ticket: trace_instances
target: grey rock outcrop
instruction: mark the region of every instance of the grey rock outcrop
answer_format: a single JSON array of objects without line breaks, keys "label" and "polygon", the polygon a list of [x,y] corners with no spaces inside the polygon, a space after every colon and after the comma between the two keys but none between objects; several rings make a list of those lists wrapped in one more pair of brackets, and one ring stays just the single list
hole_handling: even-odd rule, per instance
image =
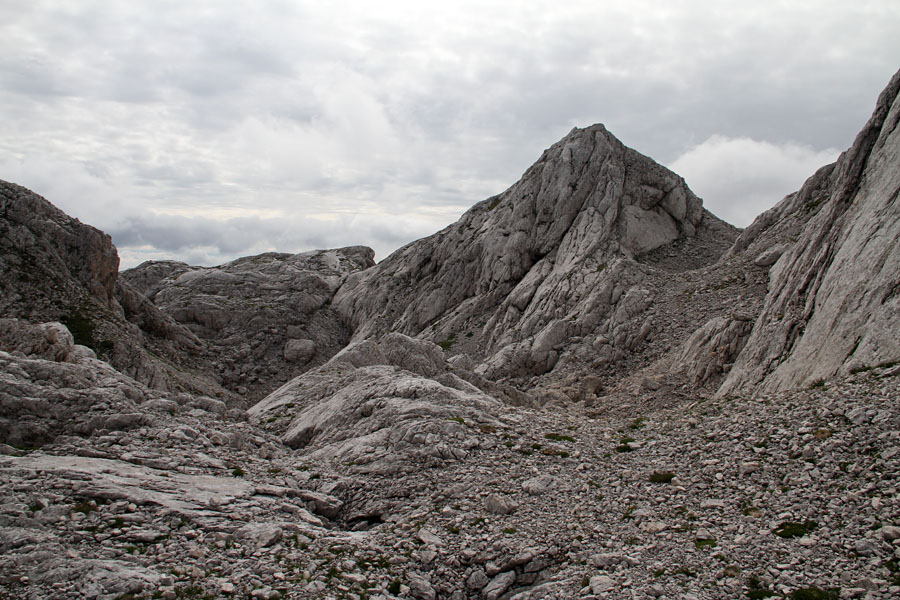
[{"label": "grey rock outcrop", "polygon": [[[89,348],[120,371],[152,387],[163,390],[191,389],[210,394],[222,393],[221,389],[183,360],[183,350],[196,351],[200,342],[188,331],[163,314],[118,279],[118,256],[109,236],[65,214],[40,196],[20,186],[0,181],[0,312],[5,317],[22,319],[32,323],[61,322],[73,333],[75,343]],[[0,331],[3,347],[17,346],[19,340],[3,336],[9,331]],[[172,360],[182,363],[188,370],[171,367]]]},{"label": "grey rock outcrop", "polygon": [[697,384],[721,377],[735,360],[745,345],[753,324],[750,320],[716,316],[695,332],[684,344],[675,360],[672,370],[685,376],[693,383]]},{"label": "grey rock outcrop", "polygon": [[61,358],[69,362],[15,356],[0,351],[0,433],[0,442],[16,446],[36,447],[48,443],[61,434],[89,433],[97,429],[125,429],[138,426],[150,420],[151,416],[136,408],[139,403],[150,397],[147,388],[116,371],[105,362],[85,356],[73,361],[73,354],[64,350],[71,345],[70,339],[53,345],[55,358]]},{"label": "grey rock outcrop", "polygon": [[253,422],[280,435],[286,445],[307,451],[310,459],[326,463],[353,464],[356,471],[393,473],[465,458],[469,451],[479,446],[479,428],[493,429],[500,425],[503,404],[452,372],[445,363],[441,349],[432,343],[393,333],[376,340],[367,340],[350,345],[322,366],[296,378],[272,393],[247,412]]},{"label": "grey rock outcrop", "polygon": [[100,308],[115,311],[115,287],[119,262],[117,253],[108,235],[65,214],[41,197],[18,185],[0,180],[0,313],[8,317],[51,320],[48,316],[58,318],[86,303],[96,304]]},{"label": "grey rock outcrop", "polygon": [[585,129],[577,129],[547,150],[512,188],[471,208],[457,223],[432,236],[407,245],[371,269],[350,277],[336,295],[334,305],[354,327],[354,340],[395,331],[438,341],[453,353],[464,352],[480,364],[478,372],[492,379],[508,377],[522,380],[549,372],[561,364],[583,372],[597,362],[612,363],[639,347],[654,327],[646,312],[655,299],[644,283],[647,276],[634,259],[681,239],[717,237],[718,250],[705,258],[707,264],[715,261],[736,235],[703,209],[700,201],[678,176],[618,141],[601,124]]},{"label": "grey rock outcrop", "polygon": [[897,280],[900,261],[900,175],[900,73],[896,74],[880,96],[873,115],[852,146],[835,164],[820,170],[801,189],[750,227],[737,242],[746,246],[754,236],[762,236],[774,215],[799,212],[812,213],[793,244],[771,268],[771,280],[764,306],[744,349],[719,392],[725,395],[744,388],[783,389],[806,385],[852,370],[900,360],[900,287]]},{"label": "grey rock outcrop", "polygon": [[11,353],[19,353],[23,355],[59,362],[78,363],[87,358],[96,358],[95,353],[89,348],[75,344],[72,334],[65,326],[58,322],[44,323],[36,325],[24,320],[4,318],[0,320],[0,350]]},{"label": "grey rock outcrop", "polygon": [[[507,194],[477,207],[461,223],[506,227],[507,236],[452,227],[418,244],[433,261],[442,247],[447,262],[426,267],[408,248],[377,268],[362,248],[289,255],[265,254],[207,270],[173,262],[146,264],[118,281],[108,297],[80,284],[80,267],[53,272],[96,311],[100,340],[179,360],[170,378],[216,373],[215,361],[240,360],[259,394],[295,368],[300,373],[246,412],[202,392],[152,388],[106,363],[78,342],[80,324],[37,320],[46,310],[0,318],[0,596],[18,599],[227,597],[300,599],[338,597],[529,600],[587,598],[865,597],[874,600],[900,597],[897,575],[900,505],[894,474],[900,471],[900,366],[890,364],[897,331],[897,102],[898,74],[854,149],[740,234],[707,214],[696,224],[674,220],[677,239],[660,211],[634,207],[633,194],[659,195],[610,174],[638,160],[596,128],[575,132],[513,190],[546,189],[540,205]],[[472,294],[439,308],[432,322],[415,325],[403,302],[427,304],[466,283],[464,265],[473,267]],[[823,385],[781,390],[807,381],[802,365],[843,356],[851,332],[859,342]],[[33,247],[3,246],[13,287],[23,259],[53,252],[37,238]],[[606,182],[582,199],[586,213],[565,224],[568,204],[584,182]],[[550,238],[560,241],[526,267],[516,252]],[[612,232],[589,225],[601,204],[621,216]],[[502,238],[516,236],[508,261],[483,259],[486,247],[505,253]],[[19,309],[56,283],[29,282]],[[550,235],[556,221],[529,220],[530,210],[560,218],[568,232]],[[796,331],[785,351],[777,309]],[[581,225],[607,246],[585,251]],[[724,377],[742,383],[719,398],[712,393]],[[339,313],[330,304],[345,280],[349,282]],[[460,239],[470,240],[471,260],[462,260]],[[639,180],[657,167],[628,169]],[[370,278],[374,301],[361,297]],[[755,365],[749,351],[773,360]],[[500,329],[528,325],[527,335]]]},{"label": "grey rock outcrop", "polygon": [[[347,344],[351,335],[343,320],[331,307],[332,297],[349,274],[374,265],[372,249],[357,246],[333,250],[322,250],[296,254],[269,253],[243,258],[212,268],[194,267],[171,261],[145,263],[121,273],[122,282],[133,289],[138,309],[145,303],[152,305],[151,316],[158,313],[187,332],[198,347],[191,354],[219,384],[242,397],[251,404],[293,377],[328,360]],[[140,321],[145,328],[171,330],[169,323],[145,318]]]}]

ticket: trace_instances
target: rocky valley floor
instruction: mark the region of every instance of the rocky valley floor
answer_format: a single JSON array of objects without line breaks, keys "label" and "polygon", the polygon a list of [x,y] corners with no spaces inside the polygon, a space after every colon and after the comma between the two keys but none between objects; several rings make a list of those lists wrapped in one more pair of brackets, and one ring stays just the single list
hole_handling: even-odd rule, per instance
[{"label": "rocky valley floor", "polygon": [[[801,391],[718,399],[677,396],[657,408],[618,397],[589,407],[507,408],[492,425],[455,417],[458,445],[383,473],[360,464],[313,460],[219,403],[186,396],[139,398],[125,378],[107,380],[104,389],[120,402],[92,403],[92,426],[36,449],[3,447],[0,466],[0,596],[11,598],[483,598],[487,599],[610,598],[707,600],[725,598],[891,598],[900,596],[900,500],[897,477],[900,472],[900,368],[886,365]],[[78,377],[60,378],[52,362],[1,353],[6,398],[29,384],[78,395]]]}]

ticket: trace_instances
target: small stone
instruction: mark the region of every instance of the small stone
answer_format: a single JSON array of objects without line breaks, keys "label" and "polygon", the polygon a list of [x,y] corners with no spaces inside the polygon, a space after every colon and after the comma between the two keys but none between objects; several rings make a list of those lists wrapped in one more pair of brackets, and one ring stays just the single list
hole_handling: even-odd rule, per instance
[{"label": "small stone", "polygon": [[517,505],[512,500],[497,494],[490,494],[485,500],[485,508],[490,513],[503,515],[508,514],[514,511]]},{"label": "small stone", "polygon": [[418,532],[416,537],[424,544],[434,546],[443,546],[444,542],[435,534],[428,529],[422,528]]},{"label": "small stone", "polygon": [[467,587],[471,590],[481,590],[491,581],[482,569],[479,568],[474,570],[468,578],[466,582]]},{"label": "small stone", "polygon": [[846,416],[850,421],[856,425],[862,425],[868,420],[867,416],[866,409],[862,407],[857,407],[849,412]]},{"label": "small stone", "polygon": [[598,575],[590,578],[589,582],[589,586],[593,594],[599,594],[610,591],[615,588],[615,583],[610,577],[603,575]]},{"label": "small stone", "polygon": [[620,552],[613,552],[611,553],[602,553],[591,556],[591,563],[597,568],[606,568],[617,564],[621,562],[625,559],[625,555]]},{"label": "small stone", "polygon": [[756,461],[749,461],[747,462],[742,462],[739,468],[739,474],[743,476],[756,472],[760,470],[760,463]]},{"label": "small stone", "polygon": [[430,583],[422,577],[413,575],[411,576],[408,584],[411,595],[420,600],[435,600],[436,596],[436,592]]},{"label": "small stone", "polygon": [[663,532],[668,529],[668,524],[661,522],[649,522],[642,525],[642,529],[648,533],[653,534],[658,534]]},{"label": "small stone", "polygon": [[526,480],[522,485],[523,490],[530,495],[541,495],[558,488],[560,484],[560,480],[554,476],[548,475],[542,475]]},{"label": "small stone", "polygon": [[877,548],[874,543],[868,540],[857,540],[854,545],[854,549],[857,554],[861,556],[870,556],[876,554]]},{"label": "small stone", "polygon": [[482,591],[482,598],[485,600],[496,600],[507,591],[511,585],[516,581],[516,573],[513,571],[506,571],[495,576]]}]

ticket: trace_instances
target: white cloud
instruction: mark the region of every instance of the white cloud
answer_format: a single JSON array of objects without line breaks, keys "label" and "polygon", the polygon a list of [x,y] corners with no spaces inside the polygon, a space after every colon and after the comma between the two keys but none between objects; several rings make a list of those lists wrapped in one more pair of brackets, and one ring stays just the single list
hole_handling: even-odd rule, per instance
[{"label": "white cloud", "polygon": [[805,180],[820,167],[836,160],[839,153],[837,149],[816,150],[808,146],[790,143],[779,144],[747,138],[731,138],[720,135],[713,135],[702,143],[692,148],[667,166],[684,177],[689,187],[703,199],[705,207],[718,217],[740,227],[746,227],[758,215],[778,202],[786,195],[799,189]]},{"label": "white cloud", "polygon": [[[134,253],[172,252],[171,257],[200,256],[219,261],[235,243],[228,220],[247,218],[240,254],[262,247],[294,252],[304,243],[373,245],[380,255],[408,240],[442,228],[475,202],[506,189],[549,146],[573,127],[602,122],[626,144],[662,162],[691,162],[716,133],[730,140],[766,140],[782,154],[765,147],[748,166],[772,176],[782,165],[764,165],[767,159],[789,163],[799,173],[803,157],[850,145],[900,57],[900,4],[892,0],[784,3],[766,0],[739,6],[689,0],[672,4],[654,0],[548,1],[461,0],[447,3],[284,0],[249,5],[215,0],[138,2],[32,0],[0,6],[0,176],[34,189],[71,214],[105,230],[136,233],[142,226],[158,246],[134,246]],[[156,217],[202,218],[203,250],[177,247],[156,230]],[[759,177],[731,177],[729,190],[747,206],[777,201],[789,189],[761,186]],[[341,222],[340,228],[319,227],[320,237],[274,235],[269,218],[302,230],[309,219]],[[688,182],[705,195],[700,181],[726,178],[709,170]],[[352,225],[352,220],[379,224],[378,232]]]}]

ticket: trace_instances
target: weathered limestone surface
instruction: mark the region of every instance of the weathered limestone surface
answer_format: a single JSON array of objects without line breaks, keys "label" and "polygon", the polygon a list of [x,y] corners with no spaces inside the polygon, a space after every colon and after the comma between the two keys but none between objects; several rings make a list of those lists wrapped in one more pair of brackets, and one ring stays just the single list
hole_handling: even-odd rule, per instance
[{"label": "weathered limestone surface", "polygon": [[765,389],[785,389],[801,386],[855,369],[900,360],[900,287],[897,280],[900,261],[900,140],[900,72],[880,96],[874,113],[853,144],[832,167],[820,170],[797,195],[787,197],[783,204],[797,204],[797,198],[807,201],[793,210],[814,211],[794,244],[772,265],[770,287],[764,306],[745,347],[719,393],[726,394],[752,385]]},{"label": "weathered limestone surface", "polygon": [[[850,151],[740,234],[701,210],[680,179],[620,144],[600,126],[575,131],[554,147],[509,191],[476,206],[458,223],[373,267],[370,250],[358,247],[291,255],[265,254],[206,269],[175,262],[147,263],[108,285],[102,272],[78,263],[82,245],[86,264],[104,265],[103,236],[47,209],[45,200],[3,184],[3,314],[0,327],[0,597],[33,600],[215,597],[277,599],[364,597],[382,600],[545,600],[619,598],[705,600],[749,597],[898,599],[900,404],[898,273],[900,166],[900,72],[879,100],[875,114]],[[244,412],[212,377],[261,402]],[[36,207],[37,222],[16,212],[19,195]],[[47,270],[28,268],[29,261],[47,258]],[[160,367],[163,379],[150,378],[147,364]]]},{"label": "weathered limestone surface", "polygon": [[[395,331],[439,341],[481,363],[478,372],[490,378],[526,378],[553,370],[560,361],[594,362],[576,348],[595,348],[603,361],[614,361],[640,346],[653,327],[645,312],[655,299],[641,283],[645,277],[633,258],[680,239],[693,237],[703,225],[715,226],[716,218],[703,211],[701,203],[678,176],[621,143],[600,124],[586,129],[576,129],[552,147],[508,190],[473,207],[456,224],[401,249],[371,269],[352,275],[336,294],[334,305],[353,325],[355,340]],[[729,231],[721,229],[730,244]]]},{"label": "weathered limestone surface", "polygon": [[500,423],[503,404],[453,372],[445,363],[441,349],[432,343],[393,333],[376,340],[367,340],[351,344],[324,365],[296,378],[268,396],[248,411],[252,421],[265,428],[280,433],[286,446],[311,451],[310,458],[327,463],[350,463],[367,472],[391,473],[402,471],[425,460],[435,465],[465,458],[469,451],[479,446],[478,428],[496,428]]},{"label": "weathered limestone surface", "polygon": [[145,302],[189,332],[203,349],[193,353],[218,383],[252,403],[294,376],[323,363],[347,344],[351,335],[343,320],[331,307],[332,297],[349,274],[374,265],[372,249],[358,246],[332,250],[321,250],[292,255],[269,253],[243,258],[212,268],[194,267],[171,261],[145,263],[122,273],[122,279],[134,289],[137,303]]},{"label": "weathered limestone surface", "polygon": [[[222,390],[196,370],[181,371],[170,367],[173,359],[189,368],[190,363],[177,359],[199,348],[199,340],[187,330],[159,311],[118,278],[118,256],[109,236],[68,216],[40,196],[20,186],[0,181],[0,311],[3,317],[23,319],[32,323],[61,322],[72,332],[76,343],[89,348],[120,371],[159,390],[190,389],[214,395]],[[19,341],[0,331],[2,347],[16,346]]]},{"label": "weathered limestone surface", "polygon": [[114,295],[119,262],[117,253],[108,235],[65,214],[43,198],[18,185],[0,180],[0,306],[0,313],[7,317],[36,318],[48,320],[52,317],[58,318],[85,303],[95,303],[101,308],[116,311]]}]

